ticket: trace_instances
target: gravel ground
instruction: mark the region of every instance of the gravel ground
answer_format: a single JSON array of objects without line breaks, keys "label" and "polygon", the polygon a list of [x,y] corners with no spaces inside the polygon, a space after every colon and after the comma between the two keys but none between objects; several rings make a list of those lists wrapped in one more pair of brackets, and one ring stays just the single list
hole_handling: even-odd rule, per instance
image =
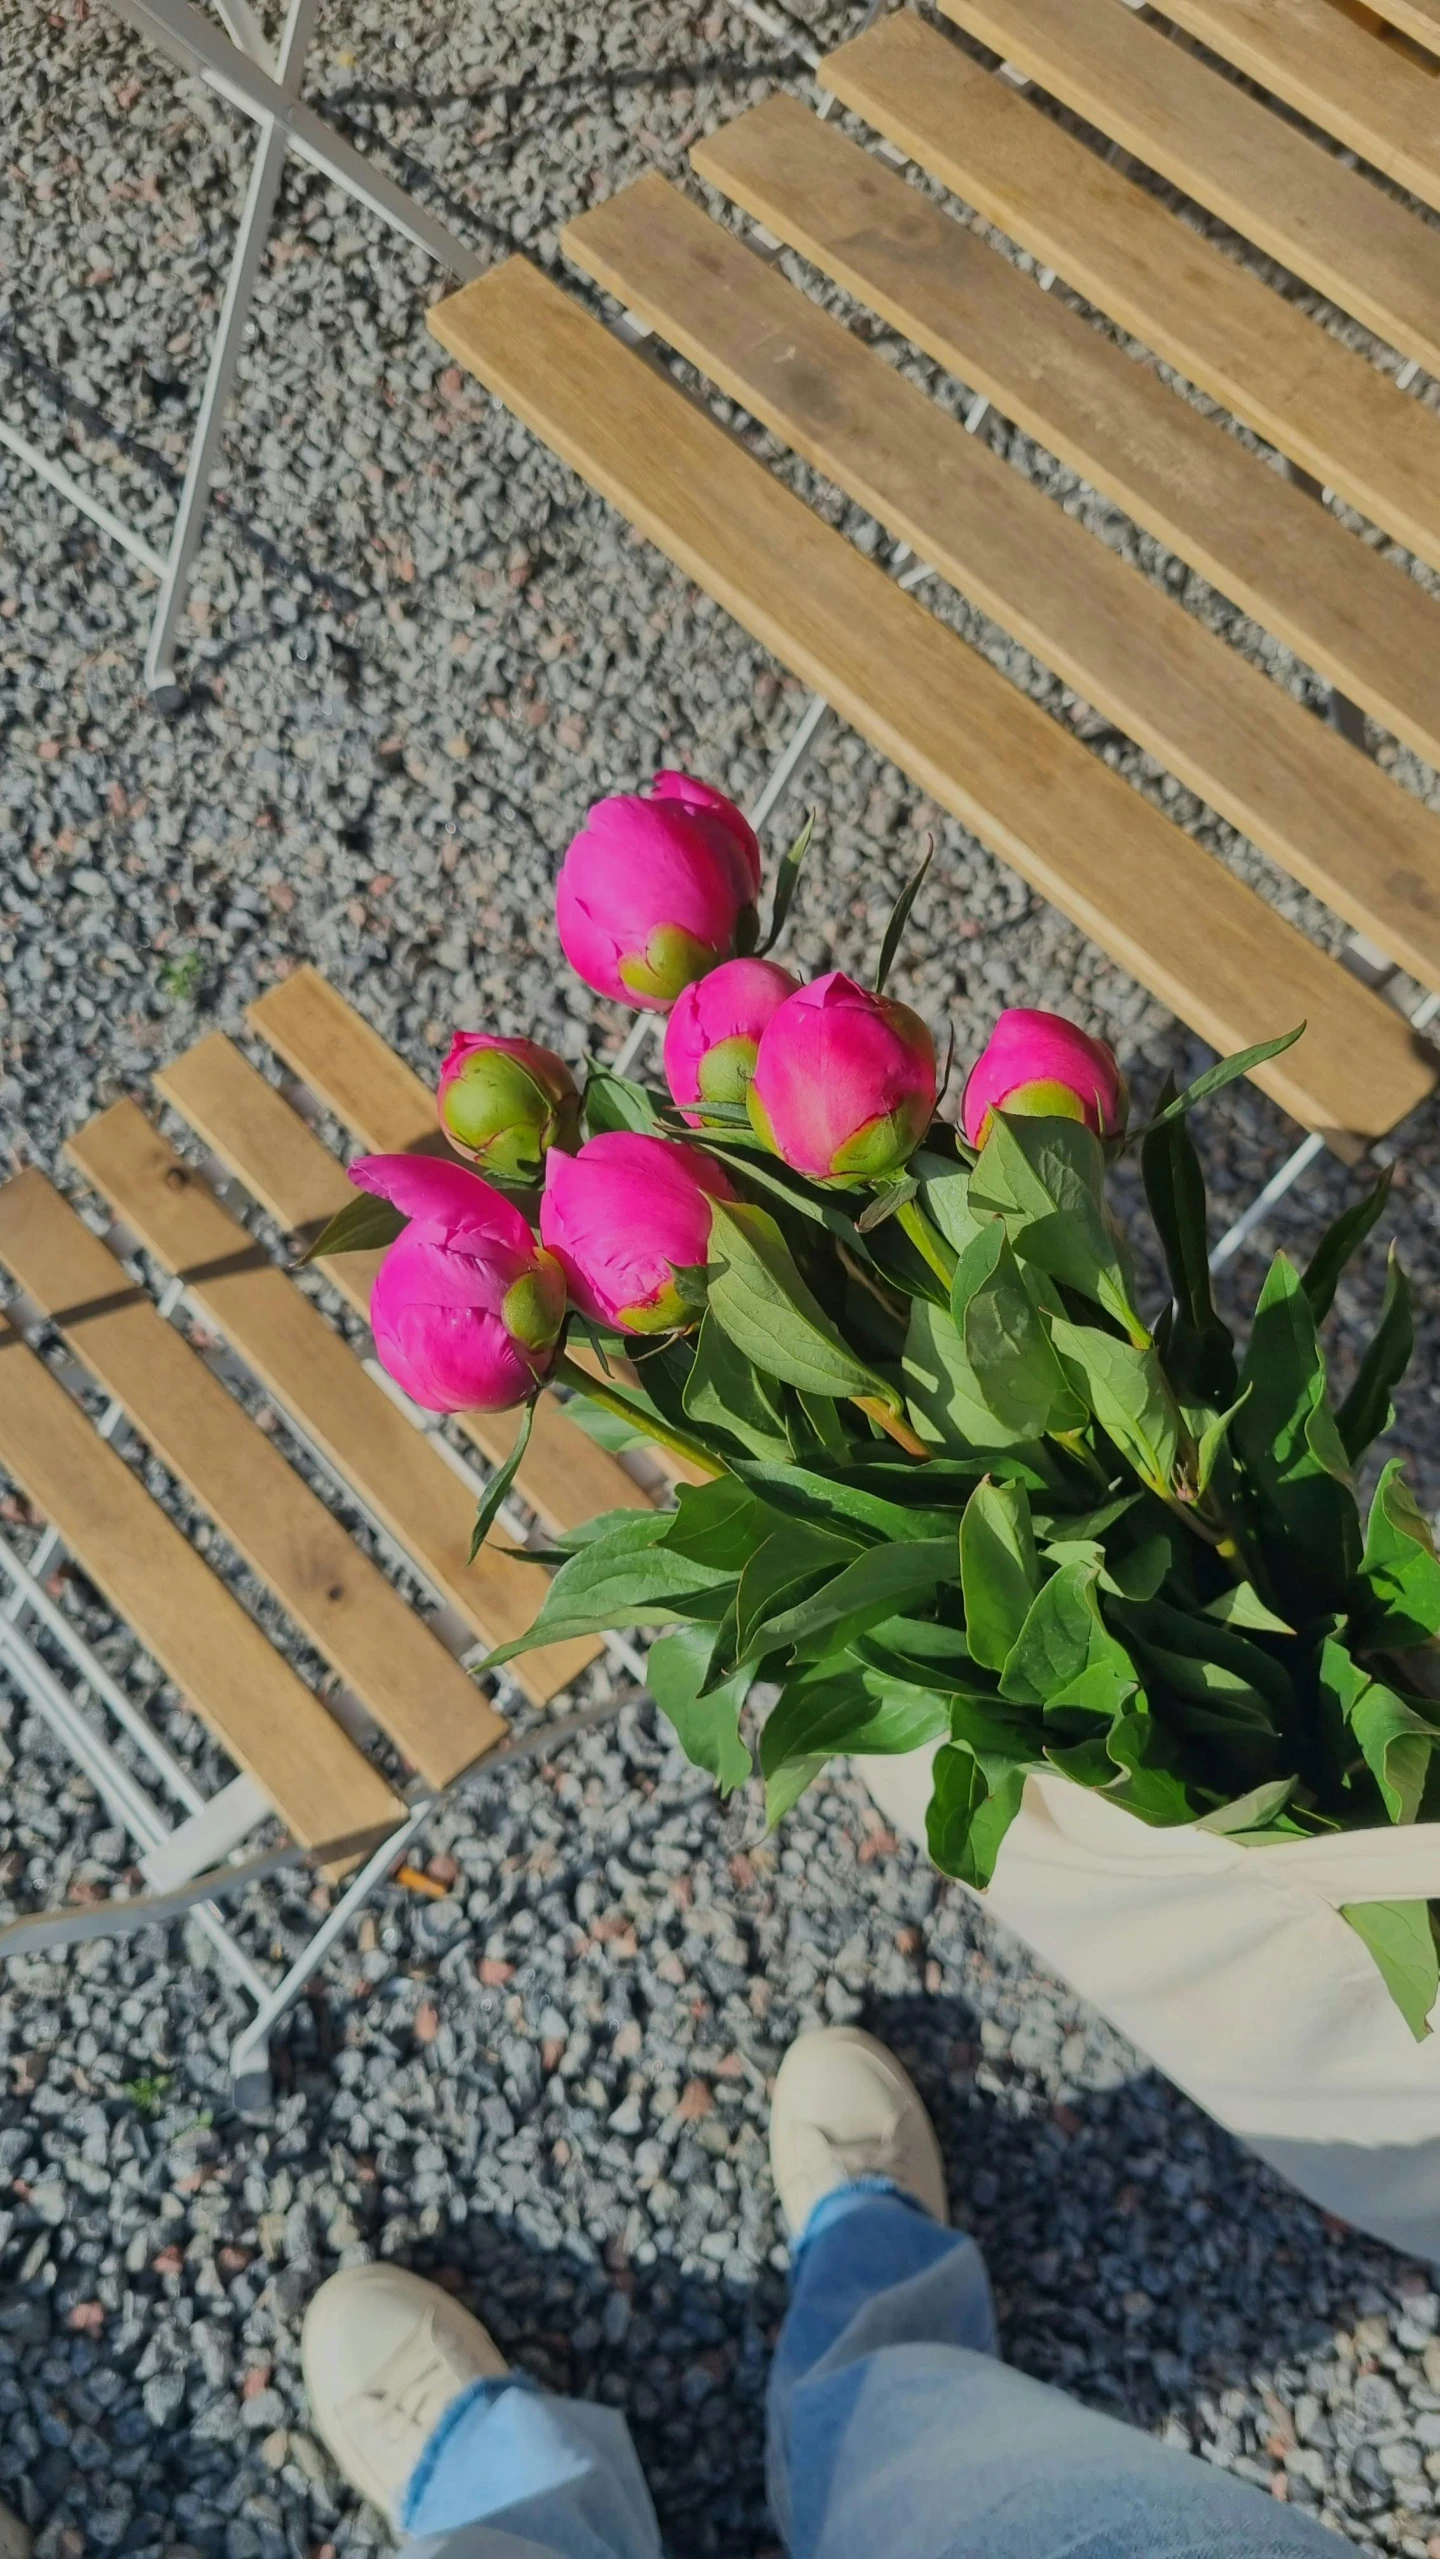
[{"label": "gravel ground", "polygon": [[[640,1707],[543,1768],[475,1789],[432,1834],[435,1900],[391,1887],[287,2032],[274,2122],[259,2130],[229,2112],[226,2051],[245,2013],[194,1929],[12,1966],[0,1996],[1,2492],[40,2525],[40,2559],[103,2551],[272,2559],[372,2546],[380,2526],[336,2481],[308,2429],[296,2355],[303,2300],[330,2269],[376,2250],[439,2273],[542,2378],[627,2407],[676,2553],[766,2553],[758,2401],[784,2280],[764,2157],[765,2084],[790,2036],[820,2019],[862,2016],[909,2059],[939,2116],[958,2210],[986,2241],[1017,2360],[1313,2508],[1366,2549],[1440,2554],[1440,2308],[1428,2274],[1322,2221],[1217,2132],[897,1841],[843,1774],[812,1793],[778,1841],[758,1844],[755,1806],[720,1807]],[[671,760],[753,794],[804,702],[793,681],[456,372],[422,332],[434,270],[292,165],[260,288],[185,633],[183,708],[162,718],[140,688],[149,582],[0,452],[0,1133],[10,1157],[59,1171],[65,1134],[305,957],[314,958],[424,1070],[458,1018],[541,1031],[574,1057],[623,1026],[557,971],[547,891],[585,801]],[[0,410],[163,544],[250,152],[249,128],[82,0],[41,10],[0,5]],[[309,93],[474,243],[555,259],[561,222],[647,167],[681,177],[692,138],[804,70],[796,52],[731,9],[672,0],[540,10],[330,2],[321,14]],[[829,731],[807,782],[824,815],[794,939],[806,966],[860,958],[929,831],[942,848],[902,987],[968,1049],[1003,1002],[1063,1005],[1117,1039],[1141,1089],[1202,1059],[1162,1009],[853,736]],[[0,1887],[18,1908],[113,1885],[130,1851],[33,1721],[1,1699]],[[1195,836],[1321,937],[1335,928],[1256,854],[964,604],[941,593],[935,606]],[[1417,1280],[1422,1339],[1398,1428],[1431,1508],[1440,1121],[1432,1107],[1406,1132],[1390,1225]],[[1306,672],[1026,440],[992,419],[998,449],[1305,700]],[[1224,1097],[1203,1128],[1218,1221],[1232,1215],[1294,1142],[1282,1117],[1249,1091]],[[1355,1180],[1327,1164],[1278,1216],[1270,1238],[1305,1243]],[[249,1907],[251,1942],[280,1957],[316,1916],[274,1888]],[[1342,1293],[1339,1368],[1381,1287],[1374,1260]],[[65,1590],[124,1676],[145,1677],[82,1584]],[[797,15],[822,44],[858,23],[858,5]],[[796,473],[851,537],[872,548],[875,527]],[[1382,745],[1399,785],[1436,799],[1436,776]],[[215,1760],[175,1700],[161,1705],[176,1747]],[[950,405],[963,389],[904,359]]]}]

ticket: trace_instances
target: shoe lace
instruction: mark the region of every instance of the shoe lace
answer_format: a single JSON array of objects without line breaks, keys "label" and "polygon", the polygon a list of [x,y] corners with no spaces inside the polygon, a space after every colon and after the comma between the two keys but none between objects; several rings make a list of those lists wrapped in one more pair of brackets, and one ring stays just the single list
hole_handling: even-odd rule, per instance
[{"label": "shoe lace", "polygon": [[811,2131],[822,2146],[829,2162],[849,2180],[870,2175],[888,2175],[893,2173],[896,2159],[896,2136],[899,2126],[898,2115],[871,2134],[849,2138],[838,2137],[820,2124],[811,2125]]},{"label": "shoe lace", "polygon": [[398,2360],[361,2389],[357,2397],[361,2421],[374,2439],[387,2446],[403,2444],[418,2430],[429,2432],[439,2403],[446,2402],[455,2395],[458,2380],[432,2337],[414,2340]]}]

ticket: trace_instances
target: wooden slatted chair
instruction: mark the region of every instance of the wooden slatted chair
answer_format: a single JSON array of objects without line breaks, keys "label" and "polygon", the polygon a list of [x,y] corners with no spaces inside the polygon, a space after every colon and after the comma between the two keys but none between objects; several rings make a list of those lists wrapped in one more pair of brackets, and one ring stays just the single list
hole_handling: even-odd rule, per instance
[{"label": "wooden slatted chair", "polygon": [[[480,1473],[430,1416],[415,1413],[134,1101],[91,1121],[68,1152],[113,1224],[104,1239],[37,1169],[0,1187],[0,1263],[19,1292],[0,1324],[0,1467],[47,1527],[29,1563],[0,1541],[0,1663],[66,1741],[137,1844],[148,1893],[133,1902],[40,1915],[0,1934],[8,1952],[136,1925],[193,1907],[257,2008],[235,2051],[235,2078],[248,2106],[263,2093],[269,2035],[322,1956],[441,1797],[480,1762],[515,1752],[505,1718],[463,1664],[531,1621],[540,1579],[499,1534],[467,1562]],[[228,1038],[212,1035],[156,1077],[160,1097],[290,1242],[308,1239],[352,1193],[340,1163],[304,1115]],[[434,1098],[351,1008],[307,968],[255,1006],[251,1026],[295,1080],[292,1089],[366,1148],[434,1145]],[[239,1772],[209,1797],[59,1605],[48,1580],[63,1549],[167,1676]],[[516,1485],[521,1501],[548,1534],[617,1505],[646,1503],[647,1489],[546,1396]],[[272,1983],[225,1922],[220,1899],[301,1856],[347,1886],[300,1959]],[[326,1695],[295,1670],[105,1436],[132,1429],[325,1667]],[[224,1381],[225,1362],[277,1408],[292,1439],[432,1605],[427,1621]],[[528,1704],[547,1708],[608,1650],[586,1638],[522,1656],[513,1677]],[[322,1266],[342,1298],[363,1315],[375,1263],[367,1255]],[[466,1417],[463,1432],[486,1469],[509,1452],[508,1418]],[[538,1726],[536,1746],[616,1710],[613,1695],[574,1719]],[[168,1282],[159,1303],[130,1267],[138,1247]],[[166,1319],[180,1308],[204,1327],[209,1356]],[[629,1647],[610,1644],[614,1670],[644,1679]],[[25,1338],[27,1331],[64,1345],[60,1365]],[[86,1389],[109,1399],[98,1430],[86,1409]],[[96,1718],[97,1707],[125,1728],[112,1742]],[[381,1740],[392,1775],[366,1747]]]},{"label": "wooden slatted chair", "polygon": [[[1069,463],[1430,764],[1440,765],[1440,608],[1430,593],[1307,493],[1323,483],[1429,566],[1440,566],[1440,419],[943,32],[901,10],[820,63],[817,80],[882,136],[889,163],[783,95],[747,112],[692,153],[698,175],[972,389]],[[1316,948],[827,524],[666,373],[522,260],[511,259],[430,312],[440,342],[793,670],[1215,1047],[1249,1045],[1303,1014],[1311,1035],[1257,1080],[1307,1128],[1352,1159],[1433,1090],[1436,1062],[1398,1008]],[[564,250],[628,315],[872,514],[900,548],[957,588],[1345,920],[1382,964],[1440,992],[1440,822],[1421,802],[1015,473],[861,339],[677,189],[650,177],[567,227]],[[1440,362],[1440,239],[1398,200],[1112,0],[944,0],[954,19],[1141,157],[1390,336],[1401,359]],[[1278,472],[896,171],[910,158],[1273,446],[1291,473]],[[1322,0],[1296,2],[1373,56],[1371,159],[1418,189],[1437,93],[1426,72]],[[1169,13],[1254,76],[1262,0],[1187,0]]]}]

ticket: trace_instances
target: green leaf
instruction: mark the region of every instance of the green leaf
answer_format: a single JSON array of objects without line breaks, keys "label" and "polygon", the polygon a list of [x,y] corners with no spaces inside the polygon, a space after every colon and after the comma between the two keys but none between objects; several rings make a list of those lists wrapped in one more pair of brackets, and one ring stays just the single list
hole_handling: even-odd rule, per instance
[{"label": "green leaf", "polygon": [[973,1658],[994,1671],[1002,1671],[1041,1585],[1041,1571],[1035,1545],[1028,1498],[1022,1486],[996,1483],[987,1478],[975,1488],[962,1519],[959,1538],[960,1570],[965,1609],[967,1641]]},{"label": "green leaf", "polygon": [[1294,1793],[1299,1780],[1292,1776],[1268,1782],[1217,1808],[1196,1821],[1196,1829],[1224,1835],[1262,1831],[1272,1825]]},{"label": "green leaf", "polygon": [[1379,1681],[1372,1681],[1353,1706],[1349,1718],[1367,1766],[1378,1783],[1390,1819],[1397,1824],[1413,1822],[1419,1815],[1432,1754],[1440,1740],[1440,1733],[1425,1715]]},{"label": "green leaf", "polygon": [[912,1174],[904,1173],[877,1187],[869,1203],[861,1212],[856,1221],[857,1233],[867,1236],[918,1195],[919,1185]]},{"label": "green leaf", "polygon": [[1115,1446],[1156,1494],[1169,1493],[1184,1440],[1182,1416],[1155,1348],[1141,1349],[1095,1327],[1074,1325],[1061,1318],[1051,1318],[1051,1336],[1067,1379]]},{"label": "green leaf", "polygon": [[940,1870],[981,1891],[991,1882],[1003,1837],[1022,1805],[1025,1769],[1012,1766],[991,1786],[971,1752],[953,1745],[942,1748],[936,1755],[933,1792],[927,1815],[927,1842],[931,1857]]},{"label": "green leaf", "polygon": [[1288,1050],[1303,1035],[1307,1025],[1302,1021],[1295,1029],[1220,1060],[1157,1112],[1142,1135],[1180,1118],[1227,1085]]},{"label": "green leaf", "polygon": [[718,1638],[718,1629],[705,1625],[690,1625],[657,1639],[649,1649],[646,1674],[651,1695],[675,1728],[688,1760],[715,1776],[721,1792],[727,1795],[747,1781],[752,1771],[751,1755],[739,1735],[739,1714],[754,1671],[740,1669],[720,1687],[704,1690]]},{"label": "green leaf", "polygon": [[728,1475],[697,1486],[683,1483],[677,1487],[675,1511],[665,1514],[660,1546],[670,1553],[683,1556],[738,1579],[765,1537],[776,1527],[775,1519],[749,1486]]},{"label": "green leaf", "polygon": [[1127,1635],[1180,1695],[1206,1703],[1224,1719],[1262,1723],[1269,1729],[1284,1724],[1294,1708],[1294,1687],[1283,1663],[1243,1633],[1205,1614],[1193,1614],[1158,1599],[1139,1606],[1120,1604],[1116,1613]]},{"label": "green leaf", "polygon": [[1079,1430],[1087,1419],[1086,1409],[1069,1387],[1037,1306],[1026,1285],[1002,1222],[996,1218],[981,1228],[959,1259],[952,1285],[951,1312],[962,1338],[965,1355],[990,1413],[1023,1439]]},{"label": "green leaf", "polygon": [[858,1553],[854,1542],[801,1520],[786,1520],[765,1539],[743,1569],[737,1599],[737,1658],[744,1659],[768,1649],[764,1639],[769,1622],[844,1570]]},{"label": "green leaf", "polygon": [[857,1659],[881,1678],[944,1692],[973,1686],[976,1675],[965,1634],[960,1628],[935,1620],[899,1614],[854,1637],[853,1648]]},{"label": "green leaf", "polygon": [[1320,1684],[1338,1709],[1341,1720],[1357,1739],[1365,1763],[1376,1782],[1390,1820],[1399,1825],[1418,1819],[1433,1751],[1440,1745],[1440,1730],[1428,1713],[1376,1679],[1332,1636],[1321,1643]]},{"label": "green leaf", "polygon": [[382,1249],[394,1241],[411,1221],[388,1200],[359,1190],[329,1221],[301,1256],[297,1268],[323,1258],[348,1252]]},{"label": "green leaf", "polygon": [[972,1211],[1001,1215],[1018,1258],[1099,1303],[1137,1344],[1150,1339],[1132,1304],[1132,1284],[1123,1248],[1103,1202],[1104,1150],[1092,1131],[1077,1121],[995,1113],[988,1139],[970,1176],[969,1201]]},{"label": "green leaf", "polygon": [[909,1170],[921,1184],[921,1204],[926,1214],[955,1252],[962,1253],[975,1235],[982,1223],[969,1206],[970,1171],[924,1146],[909,1159]]},{"label": "green leaf", "polygon": [[826,1676],[812,1683],[793,1681],[786,1688],[760,1735],[760,1762],[766,1778],[766,1826],[772,1828],[831,1757],[838,1755],[893,1755],[913,1750],[943,1734],[948,1728],[947,1701],[917,1689],[877,1701],[856,1679]]},{"label": "green leaf", "polygon": [[1369,1234],[1386,1208],[1393,1177],[1392,1170],[1387,1167],[1372,1190],[1342,1213],[1327,1230],[1305,1270],[1302,1282],[1317,1324],[1322,1321],[1332,1305],[1340,1277],[1354,1253]]},{"label": "green leaf", "polygon": [[813,1644],[818,1635],[834,1629],[829,1649],[932,1593],[941,1583],[954,1582],[957,1552],[953,1536],[940,1539],[866,1548],[818,1591],[781,1612],[767,1618],[763,1629],[764,1649]]},{"label": "green leaf", "polygon": [[1372,1501],[1358,1576],[1356,1615],[1361,1642],[1370,1651],[1402,1650],[1429,1641],[1440,1629],[1440,1569],[1430,1528],[1404,1480],[1400,1459],[1386,1465]]},{"label": "green leaf", "polygon": [[1001,1695],[1019,1701],[1050,1706],[1072,1706],[1085,1713],[1104,1712],[1108,1720],[1138,1685],[1138,1676],[1123,1645],[1106,1628],[1098,1610],[1095,1568],[1076,1562],[1055,1573],[1034,1598],[1004,1664],[1001,1679]]},{"label": "green leaf", "polygon": [[1237,1380],[1231,1335],[1214,1308],[1210,1286],[1205,1187],[1199,1161],[1183,1117],[1152,1128],[1142,1143],[1141,1162],[1146,1195],[1165,1256],[1173,1295],[1174,1318],[1166,1346],[1166,1367],[1181,1390],[1222,1408],[1234,1401]]},{"label": "green leaf", "polygon": [[703,1428],[726,1430],[752,1454],[764,1458],[785,1458],[789,1445],[780,1405],[752,1364],[738,1349],[708,1311],[696,1337],[694,1361],[681,1398],[686,1416]]},{"label": "green leaf", "polygon": [[478,1509],[468,1554],[467,1561],[473,1564],[510,1491],[529,1444],[539,1392],[538,1387],[527,1400],[512,1448],[484,1490]]},{"label": "green leaf", "polygon": [[935,849],[933,839],[922,861],[895,902],[883,938],[875,979],[875,990],[878,995],[883,991],[916,899],[933,862]]},{"label": "green leaf", "polygon": [[493,1650],[482,1667],[489,1670],[539,1645],[564,1641],[585,1634],[720,1616],[715,1597],[734,1591],[735,1574],[666,1548],[661,1541],[670,1523],[669,1514],[625,1512],[620,1526],[573,1553],[552,1580],[538,1616],[526,1633]]},{"label": "green leaf", "polygon": [[777,1222],[767,1211],[746,1203],[715,1202],[713,1211],[712,1252],[719,1260],[712,1267],[709,1297],[710,1313],[734,1345],[763,1372],[808,1393],[843,1398],[870,1396],[893,1406],[897,1400],[883,1379],[851,1350],[806,1286]]},{"label": "green leaf", "polygon": [[798,834],[782,859],[777,871],[769,928],[764,939],[757,947],[761,956],[772,950],[784,930],[792,907],[801,868],[810,845],[816,821],[816,812],[812,810],[807,816]]},{"label": "green leaf", "polygon": [[1203,1613],[1223,1625],[1240,1629],[1290,1635],[1296,1630],[1265,1604],[1253,1584],[1247,1582],[1228,1587],[1206,1603]]},{"label": "green leaf", "polygon": [[589,1071],[582,1106],[587,1136],[620,1131],[656,1134],[659,1125],[656,1103],[645,1086],[596,1064]]},{"label": "green leaf", "polygon": [[1172,1567],[1174,1551],[1170,1531],[1161,1527],[1132,1546],[1111,1552],[1102,1575],[1102,1585],[1133,1601],[1148,1601],[1157,1595]]},{"label": "green leaf", "polygon": [[1368,1948],[1397,2007],[1416,2042],[1424,2041],[1431,2031],[1429,2020],[1440,1990],[1440,1963],[1428,1905],[1424,1900],[1341,1904],[1339,1912]]},{"label": "green leaf", "polygon": [[814,1522],[859,1539],[893,1541],[922,1538],[954,1537],[971,1486],[968,1481],[948,1508],[928,1506],[930,1468],[911,1467],[914,1503],[879,1494],[839,1470],[833,1475],[794,1463],[740,1459],[735,1474],[775,1511]]},{"label": "green leaf", "polygon": [[833,1397],[812,1395],[796,1389],[793,1397],[799,1413],[792,1429],[792,1440],[798,1456],[844,1460],[851,1447],[850,1436],[841,1417],[841,1408]]},{"label": "green leaf", "polygon": [[1241,1376],[1248,1395],[1232,1426],[1232,1442],[1289,1543],[1290,1577],[1308,1596],[1304,1613],[1314,1613],[1314,1593],[1347,1584],[1359,1560],[1359,1519],[1349,1482],[1347,1454],[1326,1399],[1325,1368],[1310,1304],[1294,1265],[1280,1252],[1271,1264],[1258,1305]]},{"label": "green leaf", "polygon": [[1014,1431],[991,1410],[949,1310],[918,1296],[913,1299],[901,1367],[909,1416],[920,1438],[942,1450],[969,1450],[984,1458],[1004,1450],[1021,1451],[1042,1475],[1053,1476],[1054,1468],[1039,1443]]},{"label": "green leaf", "polygon": [[1247,1387],[1231,1406],[1205,1424],[1198,1437],[1195,1476],[1197,1492],[1203,1496],[1213,1481],[1233,1425],[1250,1391]]},{"label": "green leaf", "polygon": [[1106,1753],[1113,1766],[1122,1773],[1122,1781],[1108,1790],[1136,1816],[1157,1826],[1172,1826],[1190,1821],[1194,1812],[1186,1786],[1172,1764],[1177,1751],[1173,1738],[1149,1712],[1143,1698],[1119,1711],[1106,1738]]},{"label": "green leaf", "polygon": [[1037,1766],[1041,1747],[1041,1727],[1033,1711],[999,1698],[967,1689],[948,1696],[951,1740],[971,1753],[990,1787],[999,1784],[1011,1769]]},{"label": "green leaf", "polygon": [[652,1440],[647,1433],[606,1410],[582,1394],[576,1393],[565,1402],[566,1416],[598,1445],[613,1453],[653,1446]]},{"label": "green leaf", "polygon": [[1336,1417],[1341,1441],[1353,1466],[1375,1438],[1389,1427],[1395,1418],[1390,1394],[1406,1373],[1414,1348],[1414,1328],[1409,1285],[1393,1245],[1388,1258],[1385,1294],[1379,1324],[1363,1358],[1353,1384]]}]

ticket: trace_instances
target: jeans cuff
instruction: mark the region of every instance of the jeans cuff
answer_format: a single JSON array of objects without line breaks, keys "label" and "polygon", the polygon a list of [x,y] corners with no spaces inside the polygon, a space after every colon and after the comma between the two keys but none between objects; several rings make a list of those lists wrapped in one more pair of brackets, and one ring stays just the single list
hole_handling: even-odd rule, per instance
[{"label": "jeans cuff", "polygon": [[829,2228],[865,2202],[881,2198],[894,2200],[927,2220],[934,2218],[920,2199],[891,2179],[880,2175],[869,2175],[849,2180],[822,2196],[813,2207],[802,2228],[791,2242],[792,2274],[805,2251]]},{"label": "jeans cuff", "polygon": [[474,2410],[489,2408],[506,2390],[536,2387],[524,2373],[511,2373],[498,2376],[477,2378],[449,2403],[424,2447],[404,2490],[397,2512],[398,2528],[410,2535],[425,2529],[419,2521],[420,2511],[445,2452],[457,2431]]}]

